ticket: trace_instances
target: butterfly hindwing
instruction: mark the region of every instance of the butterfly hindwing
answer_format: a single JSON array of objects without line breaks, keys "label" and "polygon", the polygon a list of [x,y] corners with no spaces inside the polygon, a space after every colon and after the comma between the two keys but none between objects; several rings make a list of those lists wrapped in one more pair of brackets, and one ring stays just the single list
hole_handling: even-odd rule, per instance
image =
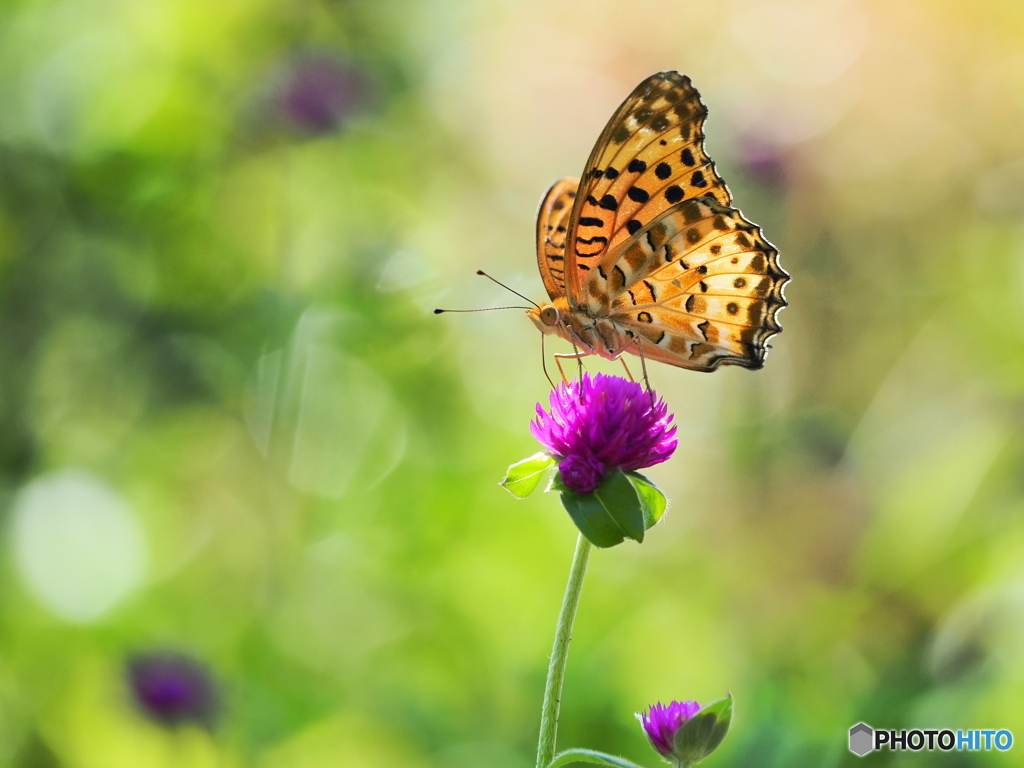
[{"label": "butterfly hindwing", "polygon": [[538,265],[544,285],[551,300],[565,295],[565,246],[568,235],[568,224],[579,184],[579,178],[566,177],[556,181],[543,197],[538,214],[536,236]]},{"label": "butterfly hindwing", "polygon": [[643,355],[686,368],[712,370],[724,362],[758,369],[763,363],[768,338],[781,330],[776,314],[786,304],[782,288],[790,276],[779,266],[777,250],[764,237],[760,229],[737,210],[709,198],[696,198],[674,207],[644,227],[618,249],[609,253],[588,280],[587,291],[607,304],[607,316],[628,334],[643,338]]},{"label": "butterfly hindwing", "polygon": [[566,251],[568,296],[573,307],[585,304],[583,285],[588,272],[601,261],[607,252],[627,240],[641,228],[675,205],[695,197],[709,196],[724,204],[731,202],[730,193],[704,150],[703,125],[707,111],[689,78],[674,72],[662,72],[648,78],[625,100],[605,127],[587,163],[574,206]]}]

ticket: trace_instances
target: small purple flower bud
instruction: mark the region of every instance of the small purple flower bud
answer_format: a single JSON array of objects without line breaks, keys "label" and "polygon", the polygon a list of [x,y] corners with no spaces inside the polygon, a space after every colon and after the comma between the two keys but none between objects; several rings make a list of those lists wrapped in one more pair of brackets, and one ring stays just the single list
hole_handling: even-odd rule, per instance
[{"label": "small purple flower bud", "polygon": [[589,456],[575,455],[569,455],[560,463],[559,469],[563,483],[576,493],[583,494],[590,493],[599,485],[606,471],[604,465],[599,461]]},{"label": "small purple flower bud", "polygon": [[640,721],[652,745],[663,757],[674,758],[674,743],[675,737],[681,726],[699,712],[702,707],[695,701],[673,701],[668,705],[664,705],[660,702],[650,706],[649,711],[645,714],[637,712],[636,716]]},{"label": "small purple flower bud", "polygon": [[625,472],[638,470],[666,461],[677,447],[676,428],[664,402],[637,383],[613,376],[584,374],[581,380],[561,384],[549,394],[550,413],[537,404],[537,417],[531,424],[531,433],[552,455],[561,458],[560,467],[564,484],[579,494],[595,489],[608,471],[617,468]]},{"label": "small purple flower bud", "polygon": [[163,725],[172,726],[188,722],[209,726],[215,717],[217,705],[213,680],[207,668],[197,660],[183,654],[170,652],[153,652],[138,655],[127,662],[127,681],[136,704],[143,714]]},{"label": "small purple flower bud", "polygon": [[347,120],[364,107],[367,101],[369,86],[365,73],[358,67],[326,55],[310,55],[296,59],[284,73],[282,83],[276,97],[277,108],[284,120],[305,133],[312,135],[320,135],[332,132],[342,126]]}]

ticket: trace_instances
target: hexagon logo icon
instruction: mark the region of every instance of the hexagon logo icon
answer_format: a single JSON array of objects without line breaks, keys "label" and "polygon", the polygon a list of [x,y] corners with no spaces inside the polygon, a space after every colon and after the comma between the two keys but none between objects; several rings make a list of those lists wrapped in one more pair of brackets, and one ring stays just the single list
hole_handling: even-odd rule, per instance
[{"label": "hexagon logo icon", "polygon": [[857,756],[862,757],[873,751],[873,729],[865,723],[861,722],[850,728],[849,733],[849,750]]}]

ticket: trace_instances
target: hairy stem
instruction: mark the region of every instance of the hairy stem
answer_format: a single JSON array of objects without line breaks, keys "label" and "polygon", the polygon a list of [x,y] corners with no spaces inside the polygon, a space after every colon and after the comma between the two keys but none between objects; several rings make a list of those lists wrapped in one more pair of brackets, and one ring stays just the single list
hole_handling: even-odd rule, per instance
[{"label": "hairy stem", "polygon": [[555,756],[556,748],[556,736],[559,714],[560,701],[573,625],[580,597],[591,546],[590,542],[581,534],[578,539],[567,586],[558,620],[544,694],[536,768],[547,768]]}]

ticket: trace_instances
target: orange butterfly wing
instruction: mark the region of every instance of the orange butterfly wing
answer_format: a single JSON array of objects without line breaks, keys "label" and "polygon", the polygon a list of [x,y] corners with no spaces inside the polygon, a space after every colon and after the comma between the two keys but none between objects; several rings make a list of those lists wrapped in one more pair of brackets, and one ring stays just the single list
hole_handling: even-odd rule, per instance
[{"label": "orange butterfly wing", "polygon": [[695,198],[668,210],[607,256],[595,272],[609,276],[604,282],[610,317],[628,338],[641,338],[643,356],[685,368],[710,371],[725,363],[756,369],[763,365],[769,337],[781,331],[776,315],[786,304],[782,288],[790,277],[778,264],[778,251],[764,237],[759,227],[743,217],[736,208],[722,205],[712,198]]},{"label": "orange butterfly wing", "polygon": [[538,214],[536,236],[538,265],[545,288],[551,300],[565,295],[565,246],[568,235],[568,226],[580,179],[569,177],[557,180],[543,197]]},{"label": "orange butterfly wing", "polygon": [[[587,162],[582,181],[565,177],[554,184],[542,200],[537,227],[538,266],[550,298],[566,297],[571,315],[578,320],[576,337],[604,323],[589,347],[605,356],[615,356],[622,348],[671,365],[708,372],[725,363],[756,369],[763,365],[769,337],[781,331],[776,315],[786,303],[782,288],[790,277],[779,265],[778,252],[757,227],[731,205],[731,194],[704,149],[703,126],[707,111],[688,78],[673,71],[650,76],[623,102],[604,129]],[[571,331],[558,331],[571,341]]]},{"label": "orange butterfly wing", "polygon": [[566,252],[567,293],[571,307],[578,308],[585,304],[584,283],[591,269],[596,266],[610,249],[623,242],[666,210],[688,199],[709,195],[726,205],[732,196],[703,148],[703,125],[707,111],[689,78],[676,72],[663,72],[651,76],[641,83],[620,106],[602,132],[587,162],[570,220]]}]

